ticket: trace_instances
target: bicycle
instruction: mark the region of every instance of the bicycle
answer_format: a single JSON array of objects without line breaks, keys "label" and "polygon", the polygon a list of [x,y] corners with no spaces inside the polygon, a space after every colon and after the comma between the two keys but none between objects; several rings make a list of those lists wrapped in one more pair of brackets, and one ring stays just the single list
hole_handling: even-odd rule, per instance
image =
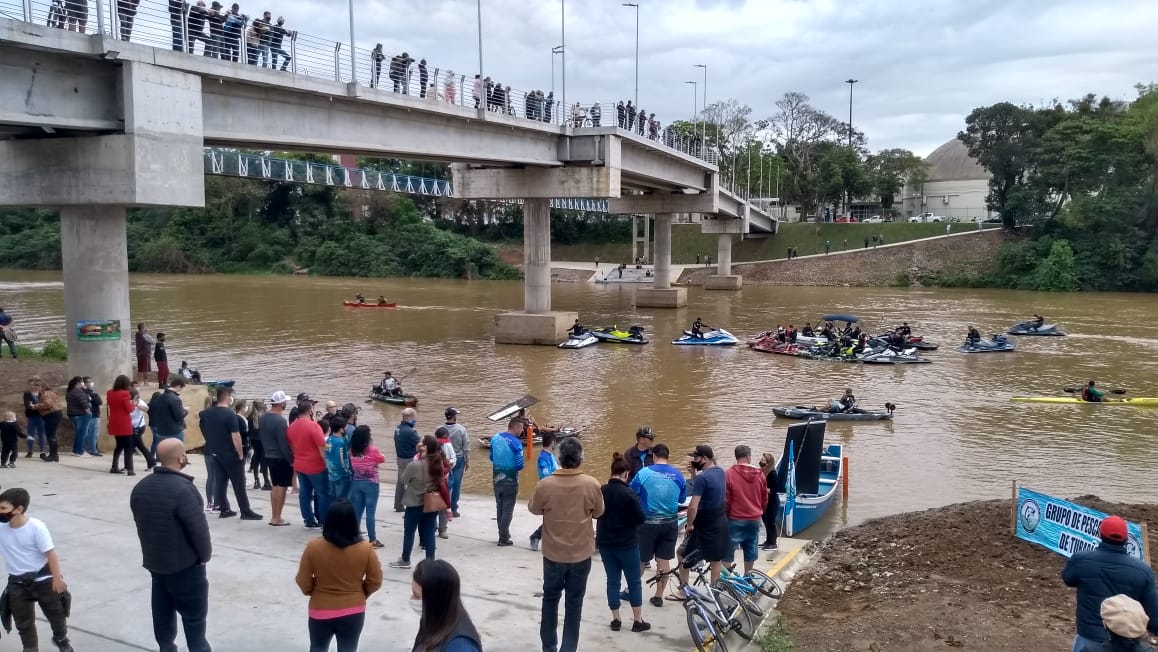
[{"label": "bicycle", "polygon": [[746,640],[753,640],[756,628],[751,612],[728,590],[716,587],[697,588],[685,582],[680,578],[678,569],[673,569],[665,573],[659,573],[648,581],[648,585],[654,585],[664,578],[674,576],[677,583],[676,589],[682,596],[690,634],[698,652],[707,652],[714,647],[721,652],[727,652],[725,639],[729,631],[734,631]]},{"label": "bicycle", "polygon": [[[756,588],[742,576],[737,575],[725,566],[722,566],[720,580],[716,583],[716,588],[727,592],[743,606],[746,611],[756,618],[763,618],[764,610],[759,606],[753,596],[759,597]],[[708,565],[701,562],[691,570],[697,574],[693,586],[707,586],[710,574]]]}]

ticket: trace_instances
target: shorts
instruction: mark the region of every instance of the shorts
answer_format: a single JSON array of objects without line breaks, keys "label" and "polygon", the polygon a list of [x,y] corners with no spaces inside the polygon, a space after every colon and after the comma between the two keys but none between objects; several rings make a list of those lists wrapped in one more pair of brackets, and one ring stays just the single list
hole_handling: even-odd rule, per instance
[{"label": "shorts", "polygon": [[291,463],[285,460],[278,458],[266,459],[270,477],[271,486],[287,488],[291,486],[294,474]]},{"label": "shorts", "polygon": [[143,373],[147,373],[151,371],[150,357],[146,355],[147,356],[137,356],[137,371]]},{"label": "shorts", "polygon": [[734,560],[735,550],[737,546],[743,551],[743,558],[746,563],[753,563],[758,559],[759,549],[759,538],[761,523],[760,519],[748,520],[729,519],[729,526],[731,541],[731,545],[728,553],[723,560],[730,563]]},{"label": "shorts", "polygon": [[74,19],[83,20],[87,19],[88,13],[88,0],[65,0],[65,6],[68,17]]},{"label": "shorts", "polygon": [[638,529],[638,538],[641,563],[650,561],[654,558],[670,560],[675,558],[675,551],[678,538],[678,524],[673,520],[672,522],[655,524],[645,523]]}]

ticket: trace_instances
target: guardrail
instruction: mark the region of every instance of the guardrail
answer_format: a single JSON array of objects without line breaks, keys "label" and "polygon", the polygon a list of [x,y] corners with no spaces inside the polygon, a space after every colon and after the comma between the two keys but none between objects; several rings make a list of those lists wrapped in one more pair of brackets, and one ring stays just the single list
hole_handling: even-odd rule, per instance
[{"label": "guardrail", "polygon": [[[351,56],[350,45],[299,32],[278,23],[278,16],[251,16],[226,9],[214,10],[211,2],[199,1],[191,5],[181,0],[0,0],[0,16],[83,33],[98,33],[134,43],[277,69],[293,74],[360,84],[407,95],[573,128],[617,125],[616,102],[577,104],[562,108],[551,93],[520,90],[412,57],[408,53],[388,54],[379,49],[355,48]],[[698,138],[673,129],[647,125],[641,134],[633,121],[631,131],[676,150],[716,164],[716,152]]]}]

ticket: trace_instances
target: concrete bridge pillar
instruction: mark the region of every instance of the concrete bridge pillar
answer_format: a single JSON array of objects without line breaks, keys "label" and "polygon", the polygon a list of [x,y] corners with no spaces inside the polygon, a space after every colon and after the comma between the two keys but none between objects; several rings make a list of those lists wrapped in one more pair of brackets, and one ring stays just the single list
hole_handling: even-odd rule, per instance
[{"label": "concrete bridge pillar", "polygon": [[130,323],[130,314],[125,216],[125,207],[96,206],[92,207],[65,207],[60,210],[61,242],[69,376],[91,376],[97,388],[109,389],[118,374],[133,376],[133,356],[131,351],[134,328]]},{"label": "concrete bridge pillar", "polygon": [[551,312],[550,208],[548,199],[526,199],[523,206],[524,220],[524,311],[503,313],[496,316],[495,343],[554,345],[566,337],[566,332],[578,316],[576,312]]},{"label": "concrete bridge pillar", "polygon": [[742,277],[731,273],[733,234],[729,233],[719,233],[718,238],[717,265],[717,274],[705,277],[704,282],[704,290],[739,290],[742,286]]},{"label": "concrete bridge pillar", "polygon": [[641,288],[636,290],[635,303],[636,307],[669,308],[679,308],[687,305],[686,288],[671,288],[671,235],[672,213],[657,213],[655,217],[654,234],[654,280],[652,288]]}]

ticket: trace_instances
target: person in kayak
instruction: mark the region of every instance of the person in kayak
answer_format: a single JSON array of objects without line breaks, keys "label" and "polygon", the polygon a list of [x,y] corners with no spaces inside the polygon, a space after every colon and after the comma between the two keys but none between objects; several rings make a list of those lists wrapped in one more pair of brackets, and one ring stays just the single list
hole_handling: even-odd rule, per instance
[{"label": "person in kayak", "polygon": [[703,322],[702,318],[698,317],[693,323],[690,330],[693,337],[697,339],[704,339],[704,329],[713,330],[710,326]]},{"label": "person in kayak", "polygon": [[857,401],[850,387],[844,390],[844,394],[838,401],[842,409],[841,412],[851,412],[855,410],[857,403]]},{"label": "person in kayak", "polygon": [[388,304],[388,302],[384,295],[380,295],[377,300],[377,305],[382,306],[384,306]]},{"label": "person in kayak", "polygon": [[577,318],[571,327],[570,332],[571,337],[575,338],[579,338],[583,336],[586,332],[585,328]]},{"label": "person in kayak", "polygon": [[380,393],[389,396],[402,396],[402,389],[399,380],[393,377],[391,371],[385,371],[379,387]]},{"label": "person in kayak", "polygon": [[808,337],[814,337],[814,332],[810,322],[806,322],[806,324],[801,331],[801,335]]},{"label": "person in kayak", "polygon": [[365,304],[365,297],[361,294],[360,293],[355,295],[355,300],[360,304]]},{"label": "person in kayak", "polygon": [[966,344],[975,344],[979,343],[982,338],[978,330],[974,327],[970,325],[966,338]]},{"label": "person in kayak", "polygon": [[1106,393],[1096,388],[1096,384],[1094,380],[1090,380],[1082,390],[1081,395],[1082,400],[1089,402],[1102,402]]}]

